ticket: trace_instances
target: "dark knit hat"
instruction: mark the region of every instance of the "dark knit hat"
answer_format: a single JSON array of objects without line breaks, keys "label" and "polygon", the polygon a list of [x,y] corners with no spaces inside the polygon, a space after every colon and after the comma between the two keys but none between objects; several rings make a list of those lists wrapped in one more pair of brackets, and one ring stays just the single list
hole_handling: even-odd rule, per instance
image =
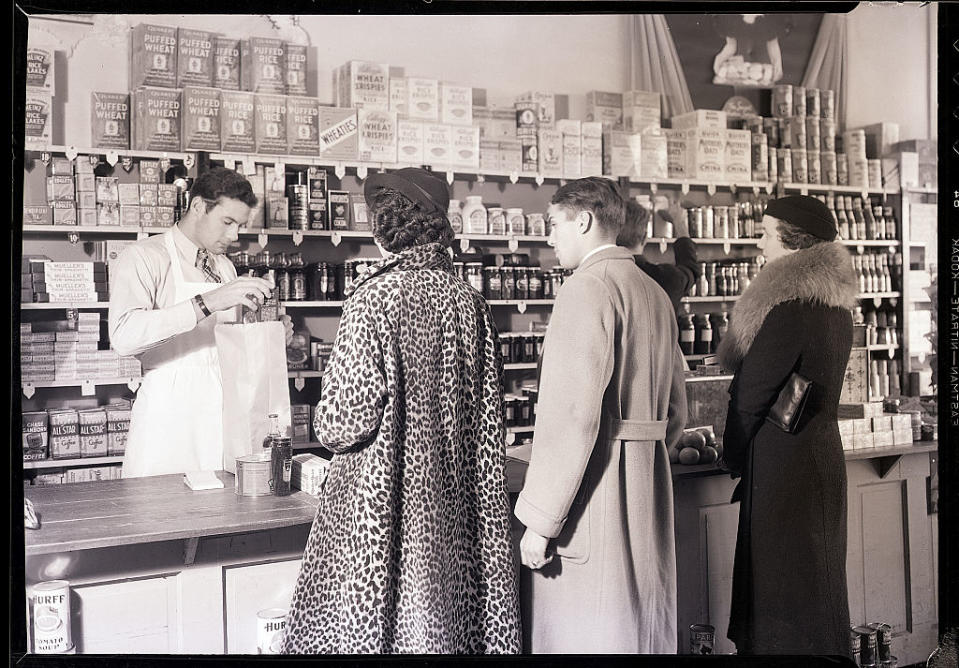
[{"label": "dark knit hat", "polygon": [[767,204],[764,214],[781,220],[794,226],[815,237],[829,241],[835,240],[837,233],[836,225],[827,206],[815,197],[800,195],[794,195],[771,200]]},{"label": "dark knit hat", "polygon": [[446,216],[449,204],[449,190],[445,181],[432,173],[419,168],[404,168],[392,173],[377,173],[369,176],[366,180],[364,187],[364,197],[369,204],[374,194],[382,188],[392,188],[400,192],[427,212],[434,210]]}]

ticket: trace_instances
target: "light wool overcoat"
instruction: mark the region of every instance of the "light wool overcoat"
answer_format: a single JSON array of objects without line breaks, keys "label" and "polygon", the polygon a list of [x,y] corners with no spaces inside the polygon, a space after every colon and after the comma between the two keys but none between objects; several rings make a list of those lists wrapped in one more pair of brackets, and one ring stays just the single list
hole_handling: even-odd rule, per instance
[{"label": "light wool overcoat", "polygon": [[545,342],[533,447],[525,484],[514,509],[519,521],[538,534],[554,538],[549,542],[557,557],[540,571],[526,571],[530,586],[524,588],[526,646],[535,653],[675,653],[677,646],[676,617],[676,581],[672,485],[667,447],[676,443],[684,427],[687,409],[683,373],[685,366],[678,344],[676,316],[665,292],[637,266],[627,249],[607,248],[586,259],[558,292]]}]

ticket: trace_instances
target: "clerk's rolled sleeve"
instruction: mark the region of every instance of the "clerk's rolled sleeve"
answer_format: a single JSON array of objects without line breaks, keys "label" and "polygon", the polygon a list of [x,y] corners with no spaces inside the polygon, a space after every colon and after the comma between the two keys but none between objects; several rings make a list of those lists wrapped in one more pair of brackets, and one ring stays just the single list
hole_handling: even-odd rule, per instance
[{"label": "clerk's rolled sleeve", "polygon": [[161,269],[154,260],[135,246],[130,246],[110,266],[109,336],[112,347],[122,356],[137,355],[165,342],[175,336],[193,330],[197,323],[196,314],[189,299],[165,308],[156,308]]},{"label": "clerk's rolled sleeve", "polygon": [[537,534],[548,537],[558,537],[567,518],[569,510],[580,486],[599,432],[603,397],[613,371],[615,316],[611,299],[601,279],[584,273],[570,278],[559,291],[545,340],[541,380],[532,452],[524,487],[516,503],[514,513],[522,523]]}]

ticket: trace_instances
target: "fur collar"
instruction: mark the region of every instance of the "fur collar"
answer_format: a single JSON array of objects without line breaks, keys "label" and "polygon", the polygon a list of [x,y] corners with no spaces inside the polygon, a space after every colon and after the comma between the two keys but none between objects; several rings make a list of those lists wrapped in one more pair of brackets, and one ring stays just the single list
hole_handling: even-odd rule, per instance
[{"label": "fur collar", "polygon": [[778,304],[795,300],[832,307],[853,308],[858,294],[858,280],[848,251],[840,243],[821,243],[769,262],[752,282],[733,308],[727,335],[722,339],[717,352],[723,367],[734,371],[738,369],[769,312]]}]

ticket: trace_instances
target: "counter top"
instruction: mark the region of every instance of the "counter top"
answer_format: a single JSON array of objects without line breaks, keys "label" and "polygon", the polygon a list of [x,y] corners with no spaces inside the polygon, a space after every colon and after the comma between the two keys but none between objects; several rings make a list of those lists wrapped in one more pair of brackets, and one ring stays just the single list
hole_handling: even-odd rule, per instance
[{"label": "counter top", "polygon": [[216,475],[225,484],[223,489],[192,491],[184,484],[182,474],[26,488],[25,493],[40,515],[41,529],[24,531],[26,556],[33,555],[249,532],[309,523],[314,519],[317,499],[298,490],[286,497],[240,497],[234,493],[234,475],[219,470]]}]

